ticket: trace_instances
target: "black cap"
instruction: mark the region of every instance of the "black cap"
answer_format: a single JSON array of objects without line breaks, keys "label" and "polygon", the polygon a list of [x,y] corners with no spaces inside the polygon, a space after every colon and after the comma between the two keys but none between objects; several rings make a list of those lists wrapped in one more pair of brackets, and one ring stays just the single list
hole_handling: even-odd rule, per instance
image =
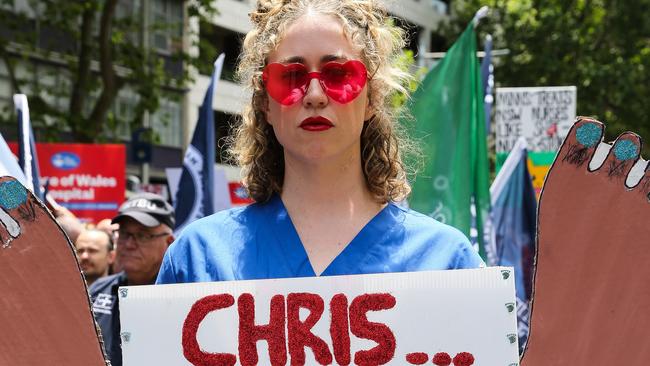
[{"label": "black cap", "polygon": [[174,211],[173,207],[161,196],[151,193],[140,193],[133,196],[120,206],[117,216],[112,219],[112,223],[118,223],[126,217],[130,217],[143,225],[147,227],[155,227],[163,223],[173,229],[175,224]]}]

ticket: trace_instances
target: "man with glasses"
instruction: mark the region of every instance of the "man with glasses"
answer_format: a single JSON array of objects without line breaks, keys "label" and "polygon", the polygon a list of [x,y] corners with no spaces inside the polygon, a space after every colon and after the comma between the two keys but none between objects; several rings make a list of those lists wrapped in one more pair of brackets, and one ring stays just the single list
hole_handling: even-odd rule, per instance
[{"label": "man with glasses", "polygon": [[113,366],[122,366],[122,355],[120,343],[120,330],[118,300],[118,288],[122,286],[145,285],[154,284],[166,249],[173,241],[174,211],[171,205],[161,196],[150,193],[142,193],[132,197],[119,208],[118,215],[112,219],[112,224],[119,224],[119,228],[116,233],[116,259],[120,264],[122,271],[113,275],[99,279],[89,289],[95,317],[101,328],[106,352]]}]

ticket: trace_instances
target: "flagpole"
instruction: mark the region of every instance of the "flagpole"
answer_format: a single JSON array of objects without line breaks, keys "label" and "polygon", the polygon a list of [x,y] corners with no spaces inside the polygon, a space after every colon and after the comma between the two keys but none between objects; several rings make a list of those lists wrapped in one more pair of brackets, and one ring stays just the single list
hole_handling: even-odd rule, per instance
[{"label": "flagpole", "polygon": [[[149,30],[149,0],[143,0],[141,4],[141,41],[142,50],[143,54],[145,69],[148,73],[149,68],[148,64],[149,60],[149,39],[150,35]],[[150,184],[150,162],[144,161],[141,166],[141,184],[146,185]],[[149,110],[145,107],[142,117],[142,126],[145,132],[151,127],[151,116]],[[145,137],[149,140],[147,143],[151,143],[149,134],[147,133]]]},{"label": "flagpole", "polygon": [[[29,178],[33,176],[32,167],[32,159],[31,152],[29,148],[30,144],[30,131],[28,122],[29,120],[29,110],[26,95],[22,94],[15,94],[13,98],[16,111],[20,114],[19,126],[20,130],[21,142],[20,146],[22,147],[20,153],[23,157],[22,166],[25,176]],[[27,178],[25,187],[34,192],[33,180]]]},{"label": "flagpole", "polygon": [[487,6],[483,6],[476,12],[474,17],[472,21],[474,28],[476,28],[481,20],[486,17],[487,17],[489,11],[489,7]]},{"label": "flagpole", "polygon": [[28,103],[26,95],[22,94],[15,94],[13,97],[17,114],[19,134],[19,164],[26,177],[25,186],[35,194],[40,199],[44,198],[40,182],[40,173],[38,164],[38,160],[35,141],[30,119]]},{"label": "flagpole", "polygon": [[8,175],[13,177],[17,179],[20,183],[26,186],[26,182],[27,180],[18,162],[5,140],[0,132],[0,176]]}]

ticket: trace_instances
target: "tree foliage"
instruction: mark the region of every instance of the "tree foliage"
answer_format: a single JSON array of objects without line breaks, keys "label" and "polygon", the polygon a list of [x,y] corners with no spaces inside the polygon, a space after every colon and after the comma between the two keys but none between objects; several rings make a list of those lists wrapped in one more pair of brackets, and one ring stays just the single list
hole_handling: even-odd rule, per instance
[{"label": "tree foliage", "polygon": [[495,61],[495,80],[498,87],[576,85],[578,89],[578,100],[577,111],[579,115],[592,116],[606,123],[608,140],[612,140],[620,133],[627,130],[633,131],[645,138],[644,155],[650,158],[650,124],[647,119],[650,113],[650,24],[645,18],[650,10],[650,0],[625,1],[615,0],[460,0],[452,2],[453,20],[442,27],[442,31],[452,43],[481,6],[488,5],[491,10],[487,19],[482,20],[478,30],[480,35],[493,34],[495,47],[510,49],[510,54]]},{"label": "tree foliage", "polygon": [[[141,126],[145,112],[154,113],[159,107],[161,96],[166,93],[180,95],[190,80],[189,67],[197,60],[185,51],[193,46],[183,47],[183,17],[156,19],[143,23],[143,4],[148,1],[150,7],[154,0],[92,0],[75,1],[53,0],[27,0],[28,7],[17,6],[15,0],[0,0],[0,62],[4,65],[14,92],[28,94],[31,118],[35,126],[48,137],[57,139],[63,131],[79,142],[95,142],[110,138],[120,124],[127,124],[133,128]],[[187,0],[178,2],[188,18],[204,19],[215,14],[214,0]],[[128,120],[121,120],[112,112],[118,93],[130,88],[136,101],[134,111]],[[170,51],[164,55],[156,51],[143,35],[157,33],[170,34]],[[5,112],[3,116],[5,120],[13,118]]]},{"label": "tree foliage", "polygon": [[[420,67],[416,65],[416,63],[413,51],[406,49],[401,53],[396,61],[396,65],[401,71],[411,73],[414,77],[407,81],[405,85],[402,85],[407,91],[409,95],[416,91],[417,87],[428,71],[427,67]],[[407,95],[396,91],[391,97],[391,104],[395,109],[399,109],[403,107],[408,99]]]}]

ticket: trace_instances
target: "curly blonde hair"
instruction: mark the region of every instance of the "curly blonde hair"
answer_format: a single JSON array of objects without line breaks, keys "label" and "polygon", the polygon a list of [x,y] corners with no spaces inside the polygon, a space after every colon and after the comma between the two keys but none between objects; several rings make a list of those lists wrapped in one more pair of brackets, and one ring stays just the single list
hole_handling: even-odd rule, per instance
[{"label": "curly blonde hair", "polygon": [[268,100],[261,76],[268,55],[278,46],[286,29],[301,16],[309,12],[333,16],[340,21],[347,37],[353,46],[360,50],[362,59],[370,73],[375,72],[368,84],[369,98],[374,115],[371,119],[365,122],[361,137],[361,149],[362,167],[369,191],[377,201],[383,203],[402,200],[409,194],[410,190],[400,152],[400,146],[403,138],[396,125],[397,114],[391,103],[391,96],[396,92],[407,94],[404,86],[411,76],[395,66],[395,62],[405,44],[403,31],[394,25],[384,8],[375,0],[258,0],[256,11],[250,14],[254,28],[246,35],[237,71],[239,80],[253,95],[243,111],[241,124],[237,126],[230,150],[231,157],[242,167],[243,182],[255,202],[265,202],[274,194],[281,194],[284,176],[284,162],[283,149],[266,119],[265,110]]}]

